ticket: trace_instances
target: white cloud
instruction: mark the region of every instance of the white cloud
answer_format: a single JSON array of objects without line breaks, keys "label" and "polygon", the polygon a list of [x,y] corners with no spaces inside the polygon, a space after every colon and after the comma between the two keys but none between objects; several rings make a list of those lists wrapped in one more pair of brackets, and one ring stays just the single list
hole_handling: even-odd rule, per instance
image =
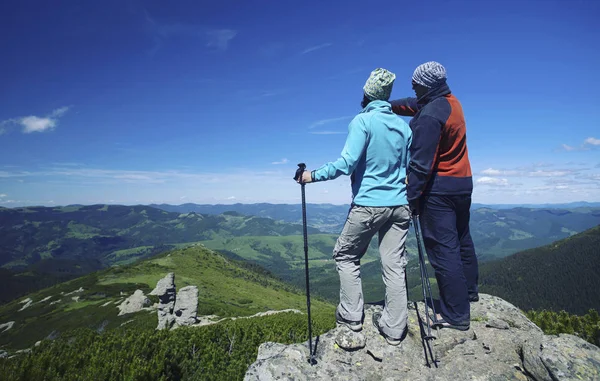
[{"label": "white cloud", "polygon": [[34,116],[29,116],[21,119],[19,122],[24,128],[23,131],[25,133],[37,132],[41,132],[52,129],[56,126],[57,122],[55,119],[47,118],[41,118]]},{"label": "white cloud", "polygon": [[318,50],[329,47],[333,45],[333,43],[324,43],[322,44],[310,47],[305,49],[301,54],[306,54]]},{"label": "white cloud", "polygon": [[597,139],[593,137],[590,137],[586,139],[584,143],[589,145],[600,146],[600,139]]},{"label": "white cloud", "polygon": [[572,146],[565,144],[561,144],[561,149],[568,152],[585,151],[589,150],[594,147],[599,146],[600,146],[600,139],[598,139],[593,137],[589,137],[579,146]]},{"label": "white cloud", "polygon": [[205,25],[177,23],[169,24],[158,23],[146,10],[145,12],[146,25],[148,33],[153,36],[154,44],[149,52],[152,56],[159,51],[167,42],[170,38],[186,37],[203,40],[205,41],[205,47],[210,48],[215,48],[223,51],[228,49],[230,42],[238,33],[236,30],[225,28],[210,28]]},{"label": "white cloud", "polygon": [[503,178],[485,177],[485,176],[476,180],[476,184],[486,185],[495,186],[508,186],[509,184],[508,180]]},{"label": "white cloud", "polygon": [[487,169],[482,171],[481,172],[482,175],[491,176],[518,176],[520,172],[519,171],[511,170],[501,170],[490,168]]},{"label": "white cloud", "polygon": [[588,176],[585,178],[596,181],[600,181],[600,174],[592,174]]},{"label": "white cloud", "polygon": [[315,122],[311,124],[308,128],[311,129],[329,124],[344,121],[353,118],[353,117],[354,116],[350,115],[349,116],[345,116],[332,118],[322,119]]},{"label": "white cloud", "polygon": [[568,152],[573,151],[577,151],[581,149],[576,147],[575,147],[567,145],[568,144],[562,144],[562,149]]},{"label": "white cloud", "polygon": [[50,117],[55,118],[57,118],[63,116],[70,108],[70,106],[64,106],[66,107],[62,107],[55,110],[50,114]]},{"label": "white cloud", "polygon": [[310,134],[321,135],[327,135],[342,134],[346,134],[346,132],[344,131],[339,131],[325,130],[323,131],[313,131],[309,132]]},{"label": "white cloud", "polygon": [[540,166],[535,165],[529,168],[523,167],[518,170],[501,170],[490,168],[484,170],[480,172],[481,175],[485,175],[485,177],[495,177],[499,176],[512,177],[559,177],[576,174],[583,169],[573,169],[551,170],[543,170],[533,168]]},{"label": "white cloud", "polygon": [[234,196],[227,197],[227,200],[234,200],[237,198],[235,196]]},{"label": "white cloud", "polygon": [[0,193],[0,198],[4,198],[7,197],[7,194],[2,193],[1,195]]},{"label": "white cloud", "polygon": [[277,161],[270,163],[274,165],[279,165],[286,164],[288,163],[288,159],[286,158],[283,158],[279,161]]},{"label": "white cloud", "polygon": [[[23,127],[22,133],[42,132],[54,129],[58,125],[58,121],[71,107],[61,107],[51,112],[48,116],[42,117],[34,116],[34,115],[6,120],[0,123],[0,126],[6,126],[19,125]],[[0,135],[6,131],[5,127],[0,129]]]},{"label": "white cloud", "polygon": [[230,29],[214,29],[208,30],[205,33],[208,40],[206,44],[207,47],[215,47],[220,50],[227,50],[228,47],[231,40],[237,35],[237,31]]},{"label": "white cloud", "polygon": [[575,173],[575,171],[566,170],[560,171],[547,171],[540,170],[536,171],[528,172],[528,176],[535,177],[560,177],[569,175]]},{"label": "white cloud", "polygon": [[122,175],[117,175],[113,178],[118,179],[131,180],[135,181],[139,180],[146,181],[157,181],[155,180],[149,176],[140,174],[124,174]]}]

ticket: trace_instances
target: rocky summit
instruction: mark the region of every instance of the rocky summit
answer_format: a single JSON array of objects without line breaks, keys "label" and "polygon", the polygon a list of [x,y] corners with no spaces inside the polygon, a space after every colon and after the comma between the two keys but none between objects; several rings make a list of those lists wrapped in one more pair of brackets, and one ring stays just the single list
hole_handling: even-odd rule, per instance
[{"label": "rocky summit", "polygon": [[600,380],[600,349],[578,337],[564,334],[553,336],[546,335],[515,306],[497,297],[481,294],[480,301],[471,305],[471,328],[467,331],[459,331],[445,328],[432,332],[436,339],[429,341],[435,362],[425,356],[429,351],[422,338],[419,319],[424,317],[424,304],[414,303],[409,311],[409,322],[407,336],[398,347],[389,345],[372,324],[372,314],[382,310],[380,305],[370,305],[366,308],[363,329],[360,333],[353,332],[344,326],[340,326],[313,340],[316,364],[312,365],[308,362],[309,353],[308,343],[287,345],[270,342],[262,344],[259,348],[257,359],[247,370],[244,380],[436,380],[534,380],[538,381],[569,380]]}]

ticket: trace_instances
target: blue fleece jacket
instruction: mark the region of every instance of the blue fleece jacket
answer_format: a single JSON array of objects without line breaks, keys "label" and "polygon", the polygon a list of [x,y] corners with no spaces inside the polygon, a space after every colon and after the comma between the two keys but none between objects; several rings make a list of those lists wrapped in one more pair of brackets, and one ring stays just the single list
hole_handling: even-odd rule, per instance
[{"label": "blue fleece jacket", "polygon": [[370,103],[353,119],[348,128],[348,136],[340,158],[324,165],[312,172],[313,181],[324,181],[334,179],[342,175],[351,175],[353,203],[357,205],[378,207],[385,206],[397,206],[407,204],[406,187],[406,172],[409,161],[409,149],[412,139],[412,132],[408,124],[392,112],[390,103],[378,100]]}]

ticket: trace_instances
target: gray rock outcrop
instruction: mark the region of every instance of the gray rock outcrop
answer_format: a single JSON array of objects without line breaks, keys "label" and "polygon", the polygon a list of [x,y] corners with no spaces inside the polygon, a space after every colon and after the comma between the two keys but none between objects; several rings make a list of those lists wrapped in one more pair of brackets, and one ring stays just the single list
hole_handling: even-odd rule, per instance
[{"label": "gray rock outcrop", "polygon": [[13,321],[9,321],[9,322],[1,324],[0,325],[0,333],[1,333],[5,332],[9,330],[14,326],[15,322]]},{"label": "gray rock outcrop", "polygon": [[18,312],[22,311],[26,309],[30,306],[32,305],[33,301],[31,298],[27,298],[19,302],[19,304],[23,304],[23,305],[18,311]]},{"label": "gray rock outcrop", "polygon": [[197,286],[187,286],[180,289],[177,293],[174,309],[175,321],[175,327],[180,326],[188,326],[197,323],[198,294],[198,290]]},{"label": "gray rock outcrop", "polygon": [[263,343],[259,348],[257,359],[248,369],[244,380],[316,380],[325,379],[329,381],[346,380],[457,380],[600,380],[600,349],[573,335],[547,336],[515,306],[497,297],[480,294],[480,302],[471,304],[471,329],[465,332],[448,329],[432,332],[438,338],[430,343],[437,362],[437,368],[430,362],[431,368],[426,363],[417,312],[423,317],[423,304],[410,309],[408,332],[400,346],[390,346],[372,324],[372,313],[381,311],[381,307],[372,305],[365,309],[365,319],[362,332],[355,333],[344,327],[340,326],[320,336],[315,351],[316,364],[311,366],[308,362],[308,343],[286,345],[275,343]]},{"label": "gray rock outcrop", "polygon": [[117,308],[120,310],[118,316],[138,312],[151,304],[150,299],[145,296],[142,290],[137,289],[134,294],[125,299]]},{"label": "gray rock outcrop", "polygon": [[169,273],[163,278],[159,280],[155,289],[149,295],[158,295],[159,299],[158,312],[158,322],[157,329],[169,329],[184,326],[189,326],[198,323],[197,315],[198,305],[198,290],[197,286],[189,286],[183,287],[177,294],[174,278],[174,273]]},{"label": "gray rock outcrop", "polygon": [[159,280],[155,289],[151,291],[149,295],[156,295],[159,297],[158,316],[158,322],[157,329],[170,329],[173,325],[175,321],[175,317],[173,314],[176,297],[176,288],[174,278],[174,273],[168,273],[165,277]]}]

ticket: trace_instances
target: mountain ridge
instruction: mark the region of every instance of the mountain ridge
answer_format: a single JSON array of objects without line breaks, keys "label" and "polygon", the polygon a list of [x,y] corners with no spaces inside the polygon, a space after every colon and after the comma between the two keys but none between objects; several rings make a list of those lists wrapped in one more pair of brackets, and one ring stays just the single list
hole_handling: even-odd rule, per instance
[{"label": "mountain ridge", "polygon": [[480,290],[506,299],[525,310],[537,310],[546,309],[558,312],[562,310],[579,315],[586,314],[590,308],[600,311],[600,255],[600,225],[568,238],[540,247],[523,251],[498,260],[480,264]]},{"label": "mountain ridge", "polygon": [[[177,247],[208,239],[253,235],[270,236],[297,236],[302,233],[302,225],[285,223],[261,217],[229,214],[216,216],[193,213],[173,213],[146,206],[126,206],[101,204],[92,206],[42,207],[0,209],[0,267],[11,272],[2,271],[4,276],[0,278],[0,303],[9,300],[8,295],[20,295],[40,287],[45,287],[115,264],[129,263]],[[321,233],[318,229],[312,227],[307,230],[311,234]]]},{"label": "mountain ridge", "polygon": [[[303,311],[306,307],[305,295],[302,290],[280,280],[264,269],[246,262],[234,261],[198,244],[187,248],[165,252],[132,264],[105,269],[29,294],[24,297],[0,306],[0,324],[13,321],[14,325],[6,332],[0,333],[0,346],[16,349],[24,349],[49,336],[55,336],[61,332],[78,328],[113,329],[134,318],[140,327],[154,329],[157,319],[156,310],[150,315],[145,311],[118,317],[117,305],[136,290],[142,290],[146,296],[154,289],[158,281],[171,272],[175,273],[175,282],[178,289],[187,286],[197,286],[199,291],[198,316],[216,315],[223,317],[248,316],[271,310],[294,309]],[[314,312],[325,310],[333,315],[333,306],[315,296],[312,301]]]}]

